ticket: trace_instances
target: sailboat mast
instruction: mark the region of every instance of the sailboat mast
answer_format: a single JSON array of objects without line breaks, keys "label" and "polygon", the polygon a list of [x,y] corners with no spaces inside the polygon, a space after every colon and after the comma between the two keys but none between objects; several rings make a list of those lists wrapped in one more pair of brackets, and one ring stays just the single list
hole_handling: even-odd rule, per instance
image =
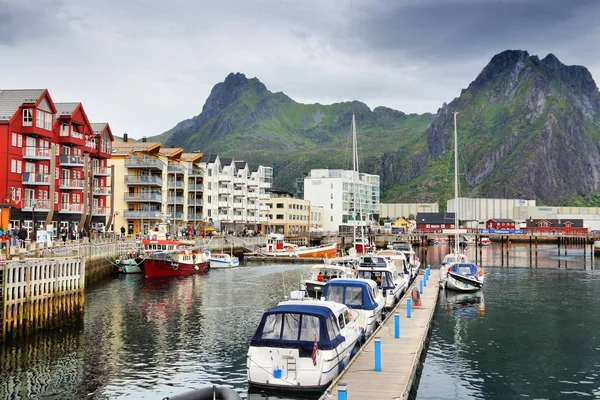
[{"label": "sailboat mast", "polygon": [[357,245],[356,244],[356,228],[357,224],[356,219],[357,212],[356,207],[356,181],[354,172],[356,169],[356,140],[355,117],[355,113],[352,116],[352,135],[353,157],[353,171],[352,175],[353,189],[353,213],[352,220],[354,221],[353,226],[353,246]]},{"label": "sailboat mast", "polygon": [[[357,139],[356,128],[355,115],[353,112],[352,119],[353,150],[353,174],[354,208],[354,221],[360,221],[361,225],[361,241],[362,243],[361,252],[363,255],[365,251],[364,228],[362,225],[362,214],[360,204],[360,200],[358,197],[358,189],[359,167],[358,152]],[[354,229],[354,241],[356,241],[356,228],[357,222],[355,222]],[[357,200],[359,205],[357,212]]]},{"label": "sailboat mast", "polygon": [[455,254],[458,254],[459,250],[458,243],[458,190],[458,158],[457,125],[457,116],[458,112],[454,110],[453,114],[454,118],[454,148],[455,152],[454,157],[454,180],[455,202],[455,238]]}]

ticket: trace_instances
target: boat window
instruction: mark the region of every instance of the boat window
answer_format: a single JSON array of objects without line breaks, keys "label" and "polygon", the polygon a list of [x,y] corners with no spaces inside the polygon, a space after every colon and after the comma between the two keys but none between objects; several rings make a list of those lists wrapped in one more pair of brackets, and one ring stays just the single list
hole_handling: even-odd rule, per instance
[{"label": "boat window", "polygon": [[327,300],[339,303],[343,303],[343,292],[344,288],[339,286],[333,286],[328,289]]},{"label": "boat window", "polygon": [[345,304],[351,306],[358,306],[362,307],[363,306],[362,295],[362,288],[358,287],[346,287],[346,299]]},{"label": "boat window", "polygon": [[162,245],[162,250],[166,250],[167,246],[166,245]]},{"label": "boat window", "polygon": [[340,329],[344,328],[345,327],[345,323],[343,314],[340,314],[338,317],[338,321]]},{"label": "boat window", "polygon": [[327,319],[327,327],[329,338],[332,339],[338,336],[339,334],[339,330],[334,316],[331,316],[331,317]]},{"label": "boat window", "polygon": [[282,314],[269,314],[266,318],[261,337],[264,339],[279,339],[281,334],[282,320]]},{"label": "boat window", "polygon": [[300,334],[300,341],[312,341],[320,339],[320,322],[318,317],[309,315],[303,315],[302,318]]},{"label": "boat window", "polygon": [[285,314],[281,339],[284,340],[297,340],[300,328],[300,314],[295,314],[289,313]]}]

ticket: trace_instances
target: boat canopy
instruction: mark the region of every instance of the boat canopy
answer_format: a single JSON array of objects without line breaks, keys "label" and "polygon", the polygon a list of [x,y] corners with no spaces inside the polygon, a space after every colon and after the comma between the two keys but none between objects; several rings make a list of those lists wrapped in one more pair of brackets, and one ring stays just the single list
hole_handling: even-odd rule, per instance
[{"label": "boat canopy", "polygon": [[367,282],[355,279],[337,279],[327,283],[324,287],[323,294],[328,301],[332,301],[344,304],[352,309],[373,310],[379,306],[372,296],[372,288]]},{"label": "boat canopy", "polygon": [[464,264],[460,263],[462,264],[455,264],[451,267],[449,272],[466,276],[471,275],[477,275],[477,267],[473,264]]},{"label": "boat canopy", "polygon": [[251,346],[258,347],[295,348],[299,350],[300,357],[310,357],[316,339],[319,350],[332,350],[346,339],[340,334],[337,322],[337,318],[333,311],[328,307],[310,304],[289,304],[287,305],[280,305],[270,309],[265,312],[251,341]]},{"label": "boat canopy", "polygon": [[365,256],[361,258],[359,266],[362,267],[383,267],[383,268],[387,267],[387,264],[385,258],[380,256]]}]

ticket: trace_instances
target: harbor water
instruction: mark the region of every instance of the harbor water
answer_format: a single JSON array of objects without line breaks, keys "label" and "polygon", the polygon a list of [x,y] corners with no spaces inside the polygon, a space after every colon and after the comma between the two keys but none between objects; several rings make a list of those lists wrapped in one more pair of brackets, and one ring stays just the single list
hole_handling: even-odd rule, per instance
[{"label": "harbor water", "polygon": [[[214,270],[205,275],[171,279],[146,279],[137,275],[120,276],[86,292],[84,322],[66,329],[55,330],[5,344],[0,349],[0,398],[23,399],[33,398],[44,399],[159,399],[208,384],[232,385],[245,399],[286,399],[290,396],[247,393],[246,354],[250,340],[264,310],[275,305],[289,292],[296,289],[310,265],[283,265],[263,264],[226,270]],[[600,277],[591,261],[588,247],[585,258],[583,248],[569,248],[559,254],[555,245],[540,246],[536,254],[530,253],[529,245],[513,245],[509,249],[495,244],[477,254],[486,270],[486,286],[481,295],[462,296],[441,294],[424,363],[414,396],[418,399],[600,398],[600,332],[600,312],[597,305],[600,294]],[[436,245],[418,253],[423,260],[435,266],[447,251],[445,245]],[[476,258],[472,247],[470,259]]]}]

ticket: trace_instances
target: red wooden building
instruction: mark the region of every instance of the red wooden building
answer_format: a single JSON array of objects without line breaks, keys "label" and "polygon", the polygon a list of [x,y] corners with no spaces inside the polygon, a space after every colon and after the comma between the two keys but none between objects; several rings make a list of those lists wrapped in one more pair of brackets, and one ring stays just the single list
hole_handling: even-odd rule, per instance
[{"label": "red wooden building", "polygon": [[528,219],[526,222],[525,232],[530,234],[539,233],[562,234],[560,233],[569,234],[588,234],[588,228],[584,227],[583,220],[581,219]]},{"label": "red wooden building", "polygon": [[37,229],[52,223],[55,233],[63,226],[89,229],[93,223],[106,223],[106,216],[113,214],[105,207],[110,204],[106,161],[111,155],[112,134],[107,123],[95,131],[91,125],[81,103],[55,103],[46,89],[27,89],[23,90],[0,90],[0,163],[5,162],[5,174],[0,174],[0,202],[9,206],[11,225],[25,227],[29,232],[35,223]]},{"label": "red wooden building", "polygon": [[510,229],[514,230],[516,225],[515,221],[511,219],[506,219],[494,218],[486,221],[486,229],[503,230],[510,230]]},{"label": "red wooden building", "polygon": [[421,232],[430,233],[440,232],[445,229],[454,229],[455,225],[455,213],[417,213],[416,220],[416,229]]}]

